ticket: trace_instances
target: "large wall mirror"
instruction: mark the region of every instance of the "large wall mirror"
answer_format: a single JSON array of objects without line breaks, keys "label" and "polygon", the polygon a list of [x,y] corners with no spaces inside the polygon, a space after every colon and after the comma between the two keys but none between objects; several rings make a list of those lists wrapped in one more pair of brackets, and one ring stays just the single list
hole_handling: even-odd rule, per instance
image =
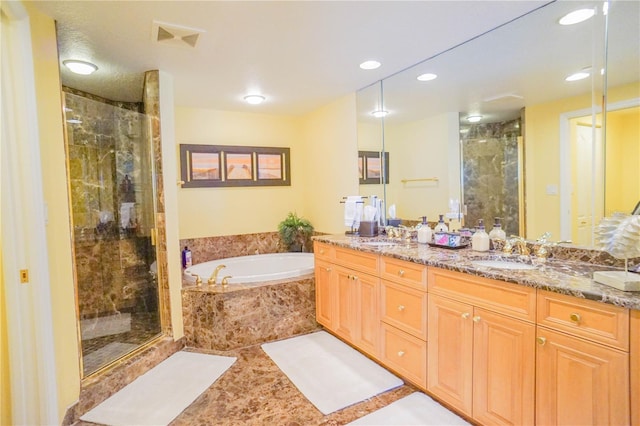
[{"label": "large wall mirror", "polygon": [[[358,94],[358,150],[376,148],[390,153],[389,181],[376,188],[360,185],[362,195],[378,191],[388,204],[396,204],[399,217],[410,221],[426,214],[430,221],[451,210],[451,200],[459,200],[466,226],[475,226],[480,218],[489,226],[494,217],[501,217],[508,233],[534,239],[549,231],[553,240],[571,240],[578,246],[593,247],[592,230],[602,217],[616,211],[630,212],[640,199],[640,47],[640,1],[557,1],[361,90]],[[560,18],[577,9],[590,9],[595,13],[591,18],[573,25],[559,25]],[[567,81],[566,76],[583,72],[586,78]],[[387,111],[383,118],[373,116],[375,110]],[[601,114],[606,93],[607,114]],[[480,116],[479,121],[470,122],[472,116]]]}]

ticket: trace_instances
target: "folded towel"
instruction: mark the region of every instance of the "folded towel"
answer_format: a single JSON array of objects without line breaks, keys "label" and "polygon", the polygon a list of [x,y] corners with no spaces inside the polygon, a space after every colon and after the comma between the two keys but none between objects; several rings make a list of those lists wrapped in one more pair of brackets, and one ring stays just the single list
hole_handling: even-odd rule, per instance
[{"label": "folded towel", "polygon": [[360,222],[360,218],[362,214],[363,209],[362,196],[348,196],[345,201],[344,218],[344,222],[345,226],[354,228],[358,227]]}]

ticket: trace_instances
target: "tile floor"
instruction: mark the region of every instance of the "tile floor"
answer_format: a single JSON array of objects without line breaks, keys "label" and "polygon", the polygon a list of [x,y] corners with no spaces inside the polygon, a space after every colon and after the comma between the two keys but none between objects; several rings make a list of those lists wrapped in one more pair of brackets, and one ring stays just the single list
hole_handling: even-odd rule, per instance
[{"label": "tile floor", "polygon": [[[324,425],[328,426],[343,425],[385,406],[417,390],[413,386],[405,385],[326,416],[319,411],[305,398],[262,350],[260,344],[240,349],[228,351],[198,351],[220,355],[233,356],[238,358],[232,367],[228,370],[206,391],[201,395],[172,422],[171,426],[218,425],[280,425],[291,426]],[[82,426],[89,426],[94,424],[80,421],[75,425]]]}]

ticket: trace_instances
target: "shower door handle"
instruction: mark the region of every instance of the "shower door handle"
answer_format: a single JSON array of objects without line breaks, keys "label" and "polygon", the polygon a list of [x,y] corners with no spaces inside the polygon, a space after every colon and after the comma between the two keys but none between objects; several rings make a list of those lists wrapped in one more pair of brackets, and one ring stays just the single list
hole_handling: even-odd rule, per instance
[{"label": "shower door handle", "polygon": [[152,246],[156,246],[157,238],[157,232],[156,228],[151,228],[150,231],[151,244]]}]

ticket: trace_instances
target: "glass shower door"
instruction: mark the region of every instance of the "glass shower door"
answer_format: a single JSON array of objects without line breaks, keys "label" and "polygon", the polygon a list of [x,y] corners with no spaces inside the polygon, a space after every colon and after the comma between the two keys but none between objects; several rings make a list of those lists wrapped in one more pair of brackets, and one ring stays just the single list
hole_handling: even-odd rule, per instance
[{"label": "glass shower door", "polygon": [[156,337],[161,333],[154,233],[155,203],[149,122],[146,116],[135,110],[135,104],[125,108],[65,92],[66,138],[70,184],[77,305],[81,340],[83,376],[92,374]]}]

